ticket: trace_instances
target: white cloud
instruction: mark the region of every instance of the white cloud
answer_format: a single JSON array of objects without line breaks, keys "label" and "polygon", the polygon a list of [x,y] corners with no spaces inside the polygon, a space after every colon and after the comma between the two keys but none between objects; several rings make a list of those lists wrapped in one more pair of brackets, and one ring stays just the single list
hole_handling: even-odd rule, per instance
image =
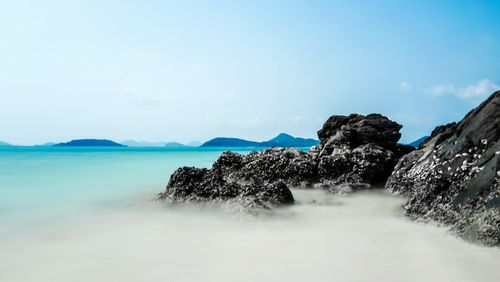
[{"label": "white cloud", "polygon": [[424,94],[431,96],[453,95],[463,100],[472,100],[485,97],[489,95],[495,91],[500,89],[500,86],[492,82],[488,79],[483,79],[476,84],[471,85],[461,88],[457,87],[453,84],[446,84],[436,85],[432,87],[425,90]]},{"label": "white cloud", "polygon": [[468,86],[463,89],[460,89],[456,94],[459,98],[466,99],[466,100],[470,99],[481,98],[489,95],[495,91],[500,89],[500,86],[492,82],[487,79],[483,79],[475,85]]},{"label": "white cloud", "polygon": [[432,87],[425,90],[424,89],[424,94],[431,96],[441,96],[450,94],[454,94],[456,91],[456,87],[452,84],[442,84],[440,85],[436,85]]},{"label": "white cloud", "polygon": [[401,81],[399,88],[401,93],[406,93],[410,91],[411,91],[412,87],[413,86],[409,83],[405,81],[403,81],[402,83]]},{"label": "white cloud", "polygon": [[296,115],[292,117],[292,121],[295,122],[300,123],[298,122],[303,122],[309,119],[307,116],[301,115]]}]

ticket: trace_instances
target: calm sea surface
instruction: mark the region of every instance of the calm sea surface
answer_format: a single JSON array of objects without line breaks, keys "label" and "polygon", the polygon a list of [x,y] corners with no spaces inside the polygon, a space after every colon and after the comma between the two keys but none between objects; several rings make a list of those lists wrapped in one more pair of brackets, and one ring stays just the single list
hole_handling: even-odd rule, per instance
[{"label": "calm sea surface", "polygon": [[[0,147],[0,281],[44,282],[73,281],[344,281],[497,281],[500,276],[500,250],[469,244],[447,233],[446,229],[413,222],[400,215],[400,206],[405,200],[378,190],[345,195],[331,195],[322,191],[293,189],[297,204],[256,215],[240,212],[236,207],[172,206],[151,202],[153,197],[164,189],[171,173],[179,166],[209,167],[224,149],[193,148],[181,149],[153,148],[63,148],[41,147]],[[248,149],[238,149],[243,154]]]}]

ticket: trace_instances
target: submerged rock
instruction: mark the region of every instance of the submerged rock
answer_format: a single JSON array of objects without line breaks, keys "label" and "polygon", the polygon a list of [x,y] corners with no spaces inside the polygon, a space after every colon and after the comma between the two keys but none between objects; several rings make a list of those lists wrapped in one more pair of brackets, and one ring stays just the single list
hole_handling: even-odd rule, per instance
[{"label": "submerged rock", "polygon": [[189,168],[185,167],[179,169],[172,175],[165,192],[159,195],[160,199],[175,201],[224,201],[238,199],[246,203],[250,202],[265,206],[293,203],[293,197],[288,187],[321,187],[330,189],[335,192],[349,192],[354,190],[370,188],[371,184],[385,181],[402,153],[414,149],[409,146],[403,146],[396,144],[400,137],[399,131],[402,126],[379,114],[365,116],[354,114],[349,116],[332,116],[318,133],[320,144],[307,152],[292,148],[273,148],[260,151],[255,151],[245,155],[231,152],[224,152],[210,169]]},{"label": "submerged rock", "polygon": [[438,127],[433,131],[429,140],[420,145],[420,149],[404,156],[399,162],[388,180],[386,186],[390,191],[403,194],[410,198],[404,206],[404,213],[414,218],[432,220],[453,226],[457,233],[467,239],[481,242],[488,245],[500,245],[500,91],[497,91],[479,106],[467,114],[460,122]]}]

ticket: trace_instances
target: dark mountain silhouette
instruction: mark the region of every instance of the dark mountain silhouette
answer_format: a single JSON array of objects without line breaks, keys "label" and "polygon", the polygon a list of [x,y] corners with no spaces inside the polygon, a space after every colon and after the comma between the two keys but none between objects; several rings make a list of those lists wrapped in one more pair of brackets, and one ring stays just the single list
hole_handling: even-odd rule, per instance
[{"label": "dark mountain silhouette", "polygon": [[237,138],[236,138],[217,137],[217,138],[212,139],[202,144],[201,147],[260,147],[261,143],[252,141],[245,140]]},{"label": "dark mountain silhouette", "polygon": [[267,141],[260,142],[247,140],[236,138],[218,137],[210,140],[201,145],[203,147],[310,147],[319,144],[319,141],[314,139],[297,138],[285,133],[281,133],[274,138]]},{"label": "dark mountain silhouette", "polygon": [[126,147],[126,146],[115,142],[110,140],[102,139],[79,139],[77,140],[72,140],[68,142],[64,143],[59,143],[52,146],[61,147]]},{"label": "dark mountain silhouette", "polygon": [[307,139],[298,137],[294,137],[288,134],[284,133],[280,133],[279,135],[272,139],[268,141],[262,142],[262,146],[267,147],[310,147],[319,144],[319,141],[314,139]]}]

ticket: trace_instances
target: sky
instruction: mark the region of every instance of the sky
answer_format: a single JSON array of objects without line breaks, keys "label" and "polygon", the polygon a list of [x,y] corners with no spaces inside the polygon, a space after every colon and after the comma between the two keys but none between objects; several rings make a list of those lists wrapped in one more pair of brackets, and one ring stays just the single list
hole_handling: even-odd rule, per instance
[{"label": "sky", "polygon": [[304,137],[316,137],[316,132],[328,117],[335,114],[380,113],[403,125],[401,142],[410,142],[430,133],[435,126],[461,119],[466,113],[500,87],[500,1],[273,1],[106,1],[22,1],[0,1],[0,140],[14,144],[25,145],[64,141],[81,138],[103,138],[115,140],[181,141],[204,141],[217,136],[227,136],[266,141],[281,132]]}]

